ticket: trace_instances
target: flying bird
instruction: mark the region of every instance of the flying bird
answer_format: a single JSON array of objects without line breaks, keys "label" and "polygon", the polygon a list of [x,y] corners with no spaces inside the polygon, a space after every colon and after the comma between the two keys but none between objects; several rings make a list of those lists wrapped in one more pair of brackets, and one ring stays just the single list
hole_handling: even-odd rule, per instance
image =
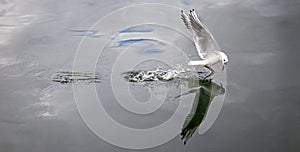
[{"label": "flying bird", "polygon": [[193,36],[193,40],[197,50],[198,54],[202,60],[199,60],[189,61],[188,65],[197,65],[202,66],[208,68],[211,72],[210,76],[211,75],[215,73],[215,71],[211,66],[221,61],[223,65],[222,70],[223,71],[225,67],[228,62],[228,58],[226,54],[224,52],[220,51],[220,49],[217,43],[212,35],[208,30],[204,24],[200,21],[194,9],[193,8],[187,16],[183,10],[181,10],[181,18],[183,21],[187,29],[191,32]]}]

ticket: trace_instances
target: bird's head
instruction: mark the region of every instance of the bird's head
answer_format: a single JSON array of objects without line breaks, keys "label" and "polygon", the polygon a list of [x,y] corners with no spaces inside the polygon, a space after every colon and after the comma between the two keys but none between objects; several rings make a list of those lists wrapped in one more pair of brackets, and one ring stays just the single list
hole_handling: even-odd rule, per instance
[{"label": "bird's head", "polygon": [[225,67],[228,62],[228,58],[226,54],[224,52],[220,52],[221,61],[223,65],[222,70],[223,71]]}]

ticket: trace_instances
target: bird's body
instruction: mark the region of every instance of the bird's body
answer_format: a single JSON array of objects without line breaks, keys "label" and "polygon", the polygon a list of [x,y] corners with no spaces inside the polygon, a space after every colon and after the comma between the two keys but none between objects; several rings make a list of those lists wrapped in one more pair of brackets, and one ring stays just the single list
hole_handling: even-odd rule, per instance
[{"label": "bird's body", "polygon": [[218,45],[212,35],[205,26],[199,19],[196,14],[194,9],[193,8],[190,12],[189,16],[186,15],[182,9],[181,19],[183,20],[183,21],[187,29],[191,32],[193,36],[193,40],[197,50],[199,56],[202,60],[191,61],[187,64],[192,65],[196,65],[203,66],[209,69],[214,74],[214,70],[210,67],[213,65],[219,62],[223,62],[223,66],[222,71],[224,67],[228,61],[228,57],[227,56],[224,52],[220,51],[220,49]]},{"label": "bird's body", "polygon": [[197,60],[191,61],[187,64],[192,65],[198,65],[203,66],[207,65],[211,66],[219,62],[220,61],[220,57],[219,52],[213,52],[209,53],[203,60]]}]

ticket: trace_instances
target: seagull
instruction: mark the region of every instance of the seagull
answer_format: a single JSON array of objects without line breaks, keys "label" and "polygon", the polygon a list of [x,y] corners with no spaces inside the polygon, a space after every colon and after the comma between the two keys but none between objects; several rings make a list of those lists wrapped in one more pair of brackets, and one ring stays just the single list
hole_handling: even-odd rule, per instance
[{"label": "seagull", "polygon": [[190,12],[188,16],[187,16],[183,10],[181,10],[181,18],[183,21],[187,29],[191,32],[193,36],[193,40],[198,53],[198,54],[202,60],[199,60],[189,61],[188,65],[196,65],[203,66],[210,70],[211,72],[209,76],[215,73],[215,71],[211,66],[219,62],[222,62],[223,66],[221,71],[223,71],[225,67],[228,62],[228,58],[226,54],[224,52],[220,51],[220,49],[217,43],[210,32],[208,30],[204,24],[200,21],[194,9],[193,8]]}]

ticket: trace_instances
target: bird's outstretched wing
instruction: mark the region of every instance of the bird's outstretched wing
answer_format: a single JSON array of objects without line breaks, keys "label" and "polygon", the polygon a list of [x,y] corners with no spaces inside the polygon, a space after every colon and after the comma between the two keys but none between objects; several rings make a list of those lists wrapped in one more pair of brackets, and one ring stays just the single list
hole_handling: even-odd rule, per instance
[{"label": "bird's outstretched wing", "polygon": [[[182,10],[182,18],[186,26],[191,32],[193,34],[193,38],[196,48],[201,59],[205,59],[208,53],[209,52],[218,51],[219,49],[219,47],[217,43],[210,32],[208,30],[204,24],[200,21],[194,9],[193,9],[191,10],[190,11],[189,18],[187,18],[187,16]],[[189,24],[188,22],[189,20]]]}]

